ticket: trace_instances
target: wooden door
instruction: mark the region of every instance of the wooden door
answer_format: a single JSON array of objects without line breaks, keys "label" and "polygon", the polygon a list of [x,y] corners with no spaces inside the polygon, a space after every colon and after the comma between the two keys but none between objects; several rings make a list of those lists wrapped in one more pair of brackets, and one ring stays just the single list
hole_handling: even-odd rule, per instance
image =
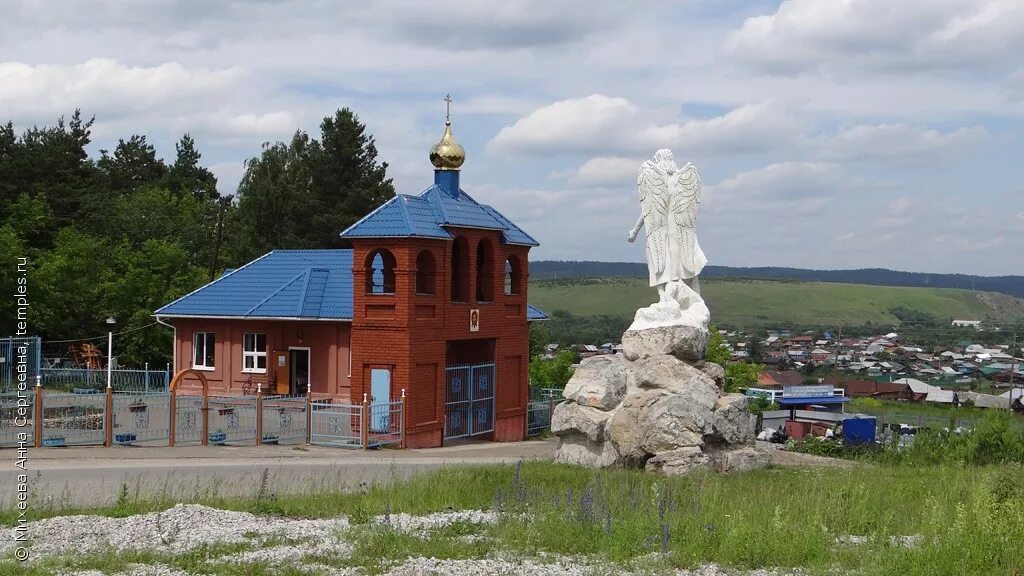
[{"label": "wooden door", "polygon": [[272,361],[272,370],[274,370],[276,384],[275,389],[276,394],[288,395],[290,388],[290,377],[289,354],[287,350],[279,350],[273,352]]}]

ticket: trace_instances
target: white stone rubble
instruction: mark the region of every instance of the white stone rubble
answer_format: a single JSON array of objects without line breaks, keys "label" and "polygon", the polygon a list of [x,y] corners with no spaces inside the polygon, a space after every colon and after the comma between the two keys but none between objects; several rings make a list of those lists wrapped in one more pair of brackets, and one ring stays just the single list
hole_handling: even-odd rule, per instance
[{"label": "white stone rubble", "polygon": [[[182,553],[205,544],[247,542],[259,537],[278,537],[291,540],[325,540],[349,526],[346,519],[306,520],[256,516],[250,513],[221,510],[199,505],[178,505],[168,510],[120,518],[84,515],[56,517],[29,523],[33,559],[66,553],[70,550],[80,553],[108,551],[144,550],[165,553]],[[5,539],[0,542],[0,554],[7,554],[17,544],[11,539]]]}]

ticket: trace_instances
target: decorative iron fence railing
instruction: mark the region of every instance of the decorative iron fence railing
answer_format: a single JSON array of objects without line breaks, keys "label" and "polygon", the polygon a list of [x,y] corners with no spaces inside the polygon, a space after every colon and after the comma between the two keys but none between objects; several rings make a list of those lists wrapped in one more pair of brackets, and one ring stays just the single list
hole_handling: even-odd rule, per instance
[{"label": "decorative iron fence railing", "polygon": [[[73,391],[86,389],[101,390],[107,386],[107,371],[103,369],[69,368],[42,368],[40,372],[44,388],[55,390]],[[147,369],[139,370],[117,369],[111,371],[111,387],[116,391],[155,392],[166,391],[170,380],[168,372],[163,370],[151,370]]]},{"label": "decorative iron fence railing", "polygon": [[336,404],[328,402],[312,402],[310,409],[310,444],[350,448],[363,448],[363,433],[364,409],[362,404]]},{"label": "decorative iron fence railing", "polygon": [[527,414],[527,425],[526,436],[533,436],[551,429],[551,419],[553,414],[554,408],[558,403],[554,398],[550,399],[541,401],[532,401],[528,403]]},{"label": "decorative iron fence railing", "polygon": [[255,444],[257,436],[257,396],[231,396],[229,397],[210,397],[208,408],[208,443],[220,445],[227,444]]},{"label": "decorative iron fence railing", "polygon": [[390,445],[405,446],[405,394],[396,402],[372,404],[365,399],[361,404],[338,403],[327,400],[314,400],[311,394],[291,396],[263,396],[261,392],[246,396],[207,396],[165,392],[146,392],[82,389],[77,392],[54,392],[37,385],[30,394],[0,393],[0,447],[20,446],[123,445],[165,445],[314,444],[365,449]]},{"label": "decorative iron fence railing", "polygon": [[28,446],[34,445],[35,431],[35,395],[33,391],[27,394],[9,393],[0,394],[0,447],[10,447],[19,446],[23,443]]},{"label": "decorative iron fence railing", "polygon": [[377,447],[387,445],[400,445],[402,441],[404,421],[403,414],[404,401],[399,401],[383,404],[369,405],[369,426],[367,442],[368,447]]},{"label": "decorative iron fence railing", "polygon": [[106,395],[98,393],[79,394],[71,393],[47,393],[42,396],[42,446],[88,445],[103,445],[106,438]]},{"label": "decorative iron fence railing", "polygon": [[294,396],[275,396],[265,397],[262,402],[262,443],[267,444],[297,444],[306,442],[307,420],[307,398],[304,394]]},{"label": "decorative iron fence railing", "polygon": [[120,445],[150,445],[167,442],[170,435],[170,395],[165,392],[123,392],[117,391],[112,394],[111,406],[112,412],[112,443]]},{"label": "decorative iron fence railing", "polygon": [[20,379],[30,388],[34,386],[41,363],[41,339],[37,337],[5,337],[0,339],[0,390],[6,392],[17,391]]},{"label": "decorative iron fence railing", "polygon": [[171,427],[174,431],[173,440],[173,445],[199,445],[204,443],[204,415],[208,413],[204,409],[204,400],[203,396],[187,395],[179,395],[174,398]]}]

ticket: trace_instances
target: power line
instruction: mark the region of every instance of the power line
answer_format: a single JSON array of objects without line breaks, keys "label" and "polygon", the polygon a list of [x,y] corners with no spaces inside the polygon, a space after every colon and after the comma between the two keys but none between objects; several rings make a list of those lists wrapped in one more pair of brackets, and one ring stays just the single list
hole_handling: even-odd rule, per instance
[{"label": "power line", "polygon": [[[81,342],[96,340],[100,340],[108,338],[107,334],[94,337],[77,339],[57,340],[43,340],[44,344],[60,343]],[[119,336],[139,331],[158,324],[158,322],[155,322],[136,328],[115,333],[113,333],[113,336]]]}]

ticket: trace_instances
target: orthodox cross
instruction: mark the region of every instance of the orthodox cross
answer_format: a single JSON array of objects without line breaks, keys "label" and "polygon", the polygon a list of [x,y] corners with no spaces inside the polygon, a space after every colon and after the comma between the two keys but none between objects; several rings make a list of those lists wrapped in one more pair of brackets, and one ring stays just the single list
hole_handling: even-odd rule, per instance
[{"label": "orthodox cross", "polygon": [[446,103],[446,121],[450,123],[450,106],[453,101],[449,92],[444,99]]}]

